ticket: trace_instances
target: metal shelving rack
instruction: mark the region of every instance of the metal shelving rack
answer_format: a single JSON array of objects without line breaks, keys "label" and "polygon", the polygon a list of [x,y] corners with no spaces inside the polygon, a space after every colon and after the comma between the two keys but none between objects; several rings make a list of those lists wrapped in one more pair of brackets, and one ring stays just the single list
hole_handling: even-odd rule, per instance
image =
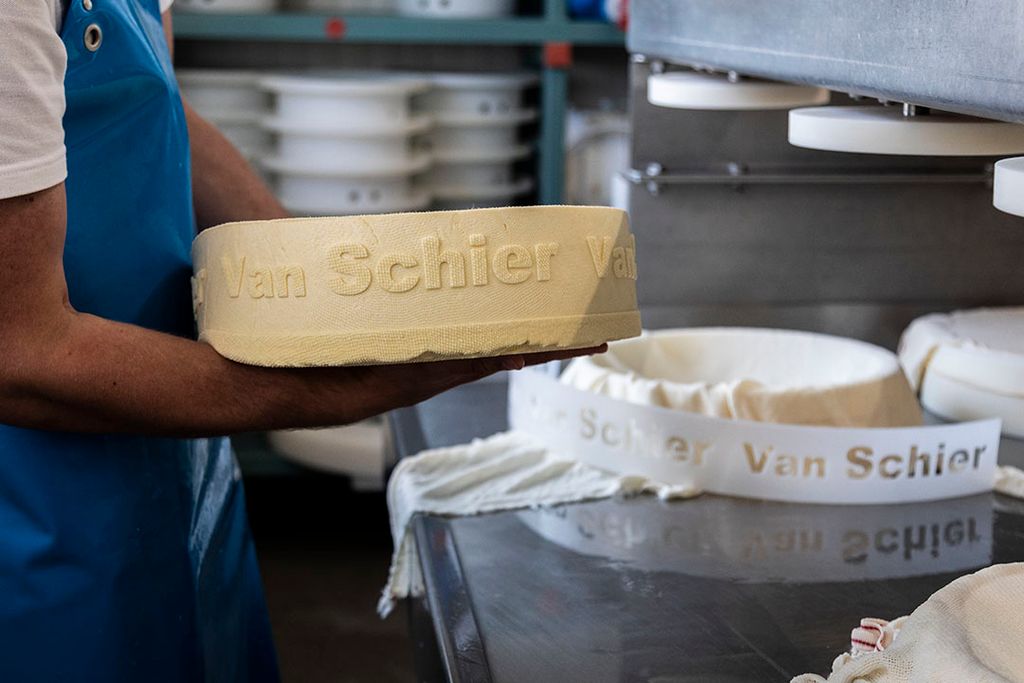
[{"label": "metal shelving rack", "polygon": [[565,0],[543,0],[543,15],[495,19],[468,20],[428,19],[388,16],[279,13],[264,15],[175,14],[175,37],[185,40],[306,42],[334,42],[356,44],[439,44],[516,45],[536,47],[541,66],[541,113],[538,149],[538,200],[544,204],[562,203],[564,196],[564,133],[568,100],[569,69],[572,65],[572,48],[576,45],[599,46],[625,46],[625,34],[617,27],[601,22],[572,20],[568,15]]}]

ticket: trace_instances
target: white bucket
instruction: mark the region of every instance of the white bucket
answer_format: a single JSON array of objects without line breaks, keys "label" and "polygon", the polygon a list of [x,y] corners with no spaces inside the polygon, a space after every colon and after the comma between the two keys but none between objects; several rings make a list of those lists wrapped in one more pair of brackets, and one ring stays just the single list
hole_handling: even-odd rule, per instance
[{"label": "white bucket", "polygon": [[430,147],[442,155],[447,151],[488,152],[495,150],[506,150],[518,144],[518,129],[520,124],[533,120],[536,115],[534,111],[524,111],[497,121],[483,117],[474,117],[448,118],[439,120],[436,127],[430,136]]},{"label": "white bucket", "polygon": [[531,154],[531,148],[525,145],[503,150],[497,150],[491,153],[466,153],[452,152],[435,155],[435,165],[429,174],[432,186],[465,186],[469,187],[492,186],[502,186],[511,183],[515,177],[514,162]]},{"label": "white bucket", "polygon": [[395,0],[289,0],[284,4],[290,9],[300,11],[323,12],[389,13],[395,10]]},{"label": "white bucket", "polygon": [[509,117],[521,110],[523,90],[537,83],[537,77],[531,74],[477,74],[443,73],[432,75],[430,79],[434,87],[424,98],[425,106],[440,117],[448,115],[469,115],[483,117]]},{"label": "white bucket", "polygon": [[534,186],[533,179],[525,178],[512,182],[498,185],[476,186],[438,186],[433,188],[434,200],[434,208],[439,210],[493,207],[508,205],[517,197],[531,191]]},{"label": "white bucket", "polygon": [[188,12],[223,13],[271,13],[277,8],[277,0],[176,0],[174,7],[177,11]]},{"label": "white bucket", "polygon": [[200,114],[208,118],[249,114],[262,114],[269,110],[270,103],[269,96],[258,87],[262,74],[248,71],[210,70],[179,70],[176,75],[183,95]]},{"label": "white bucket", "polygon": [[429,190],[414,184],[408,192],[395,194],[387,188],[376,187],[356,189],[362,195],[373,194],[380,199],[348,202],[340,200],[336,201],[330,206],[285,204],[287,209],[293,215],[303,217],[315,217],[349,215],[409,212],[425,210],[431,206],[433,197]]},{"label": "white bucket", "polygon": [[389,125],[398,127],[408,124],[412,116],[412,96],[427,89],[430,84],[425,80],[384,75],[367,76],[274,76],[263,79],[260,84],[276,96],[276,115],[279,120],[293,126],[307,126],[323,129],[364,130],[376,130]]},{"label": "white bucket", "polygon": [[372,212],[415,201],[421,194],[421,188],[415,183],[415,172],[396,173],[379,175],[305,172],[285,167],[268,158],[263,165],[275,175],[278,198],[287,207],[323,214]]},{"label": "white bucket", "polygon": [[513,15],[515,8],[515,0],[398,0],[397,10],[400,15],[443,18],[487,18]]},{"label": "white bucket", "polygon": [[264,121],[264,127],[276,136],[276,155],[281,163],[295,167],[330,168],[359,168],[365,165],[364,160],[373,160],[373,165],[379,167],[400,167],[415,161],[426,149],[427,141],[420,135],[429,128],[431,121],[425,117],[418,117],[401,127],[356,131],[330,130],[293,126],[275,117]]}]

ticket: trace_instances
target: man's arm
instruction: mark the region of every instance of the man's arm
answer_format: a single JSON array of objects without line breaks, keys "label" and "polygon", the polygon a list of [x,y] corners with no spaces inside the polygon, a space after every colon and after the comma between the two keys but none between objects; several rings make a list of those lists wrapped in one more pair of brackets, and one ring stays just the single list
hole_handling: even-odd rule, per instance
[{"label": "man's arm", "polygon": [[517,369],[526,364],[578,355],[582,351],[514,357],[406,365],[319,369],[271,369],[246,366],[222,358],[208,345],[77,312],[69,304],[62,263],[66,217],[64,186],[60,185],[38,193],[0,201],[0,292],[0,417],[0,423],[49,430],[189,436],[216,435],[266,429],[309,427],[349,423],[400,406],[409,405],[447,389],[503,369]]}]

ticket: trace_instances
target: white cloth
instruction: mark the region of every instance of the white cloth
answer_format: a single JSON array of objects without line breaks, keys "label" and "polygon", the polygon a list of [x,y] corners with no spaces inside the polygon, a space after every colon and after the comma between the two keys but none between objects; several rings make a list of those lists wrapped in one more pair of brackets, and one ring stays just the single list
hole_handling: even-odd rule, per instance
[{"label": "white cloth", "polygon": [[618,476],[552,454],[526,434],[507,432],[466,445],[432,450],[401,461],[392,474],[387,493],[394,547],[390,576],[378,607],[381,616],[388,616],[396,600],[423,594],[423,585],[416,545],[410,534],[410,524],[414,514],[467,515],[580,501],[650,491],[664,498],[676,498],[697,495],[697,491],[658,486],[642,478]]},{"label": "white cloth", "polygon": [[827,679],[811,674],[795,677],[791,683],[945,683],[1024,683],[1024,608],[1024,564],[1005,564],[994,566],[956,580],[934,594],[908,617],[898,621],[900,628],[894,629],[889,642],[874,651],[857,651],[842,655],[835,660],[832,673]]},{"label": "white cloth", "polygon": [[[30,194],[52,187],[66,179],[67,171],[62,120],[65,109],[64,83],[67,55],[59,34],[63,6],[59,0],[0,0],[0,25],[6,29],[0,45],[0,199]],[[173,0],[160,0],[160,10],[164,11],[171,6]]]}]

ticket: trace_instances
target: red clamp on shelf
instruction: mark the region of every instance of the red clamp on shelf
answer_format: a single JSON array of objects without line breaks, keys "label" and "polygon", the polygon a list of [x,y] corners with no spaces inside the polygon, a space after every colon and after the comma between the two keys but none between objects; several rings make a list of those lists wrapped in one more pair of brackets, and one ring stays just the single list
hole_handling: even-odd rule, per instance
[{"label": "red clamp on shelf", "polygon": [[545,68],[566,69],[572,66],[573,58],[572,45],[567,42],[549,42],[544,44],[544,50],[543,57]]},{"label": "red clamp on shelf", "polygon": [[333,40],[339,40],[343,38],[346,32],[346,22],[342,19],[337,17],[333,17],[326,20],[324,27],[324,32],[326,37]]}]

